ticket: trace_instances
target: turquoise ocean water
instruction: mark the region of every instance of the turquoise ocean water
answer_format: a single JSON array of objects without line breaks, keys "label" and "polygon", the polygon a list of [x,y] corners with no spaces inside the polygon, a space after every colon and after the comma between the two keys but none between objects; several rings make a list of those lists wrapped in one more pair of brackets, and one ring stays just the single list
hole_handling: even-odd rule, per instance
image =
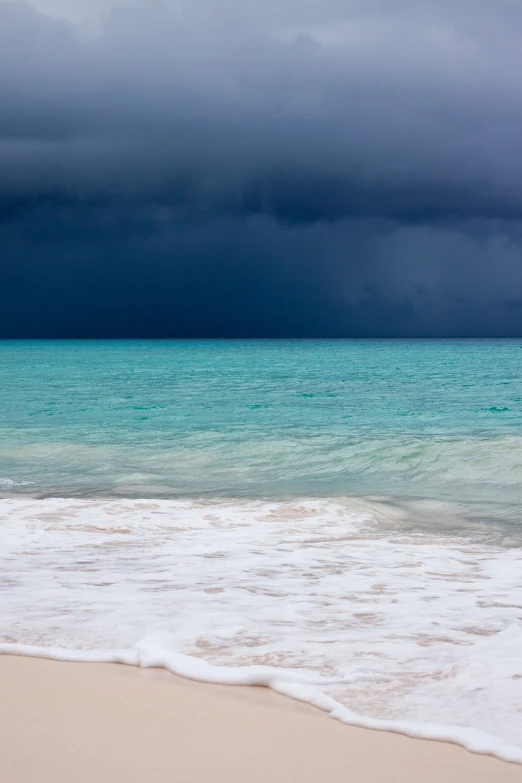
[{"label": "turquoise ocean water", "polygon": [[0,342],[0,491],[50,496],[211,497],[379,496],[401,504],[418,501],[459,503],[464,516],[481,523],[509,522],[513,536],[520,533],[519,503],[522,497],[522,341],[300,341]]},{"label": "turquoise ocean water", "polygon": [[85,660],[121,660],[140,665],[158,665],[208,681],[266,684],[322,706],[346,722],[460,742],[468,747],[522,763],[522,341],[387,341],[226,341],[0,342],[0,651]]}]

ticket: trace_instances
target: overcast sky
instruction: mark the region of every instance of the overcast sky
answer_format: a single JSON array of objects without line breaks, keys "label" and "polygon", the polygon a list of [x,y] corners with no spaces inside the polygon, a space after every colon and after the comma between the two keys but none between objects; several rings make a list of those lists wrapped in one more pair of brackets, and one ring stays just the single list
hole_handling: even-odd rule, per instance
[{"label": "overcast sky", "polygon": [[263,0],[146,0],[37,0],[0,2],[0,336],[522,336],[522,4],[517,0]]}]

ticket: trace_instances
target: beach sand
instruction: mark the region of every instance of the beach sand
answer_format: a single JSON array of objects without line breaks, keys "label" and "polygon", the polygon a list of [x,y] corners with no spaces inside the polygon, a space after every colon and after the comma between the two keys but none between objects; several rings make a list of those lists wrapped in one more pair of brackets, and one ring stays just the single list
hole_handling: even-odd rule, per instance
[{"label": "beach sand", "polygon": [[343,725],[320,711],[262,688],[208,685],[181,679],[163,670],[145,670],[114,664],[67,663],[0,655],[0,780],[4,783],[176,783],[194,782],[289,783],[407,783],[411,781],[426,783],[522,783],[522,766],[504,763],[493,758],[472,754],[452,744],[416,740],[390,733],[370,731]]}]

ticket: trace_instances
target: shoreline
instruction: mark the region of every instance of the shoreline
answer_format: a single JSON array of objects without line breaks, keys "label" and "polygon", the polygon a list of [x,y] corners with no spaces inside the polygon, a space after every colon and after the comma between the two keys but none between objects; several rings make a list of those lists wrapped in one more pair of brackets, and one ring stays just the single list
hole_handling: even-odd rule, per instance
[{"label": "shoreline", "polygon": [[407,783],[411,781],[458,783],[468,779],[478,783],[522,783],[522,765],[506,763],[491,756],[473,754],[454,744],[411,738],[390,732],[357,728],[337,722],[316,708],[261,687],[205,684],[181,678],[161,669],[144,669],[111,663],[75,663],[0,654],[0,735],[3,739],[0,761],[0,778],[9,783],[92,783],[143,783],[226,781],[317,783],[322,780],[362,783]]}]

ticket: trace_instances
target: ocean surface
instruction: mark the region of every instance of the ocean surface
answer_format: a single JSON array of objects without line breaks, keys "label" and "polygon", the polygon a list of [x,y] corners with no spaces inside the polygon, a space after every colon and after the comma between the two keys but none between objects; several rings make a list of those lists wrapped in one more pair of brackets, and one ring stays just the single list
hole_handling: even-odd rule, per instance
[{"label": "ocean surface", "polygon": [[163,666],[195,678],[225,682],[259,682],[322,706],[344,721],[453,740],[475,749],[522,762],[522,341],[337,341],[84,341],[0,342],[0,651]]}]

